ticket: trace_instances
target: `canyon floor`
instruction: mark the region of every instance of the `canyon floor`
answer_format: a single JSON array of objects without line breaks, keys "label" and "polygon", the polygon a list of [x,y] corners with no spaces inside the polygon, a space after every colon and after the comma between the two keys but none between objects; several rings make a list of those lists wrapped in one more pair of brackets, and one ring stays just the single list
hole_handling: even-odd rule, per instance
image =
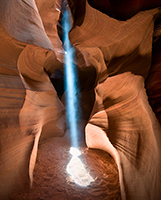
[{"label": "canyon floor", "polygon": [[79,139],[79,150],[81,151],[81,155],[79,157],[85,165],[86,169],[95,181],[89,185],[85,187],[79,186],[72,181],[69,175],[66,171],[67,166],[72,157],[69,151],[70,149],[70,137],[68,132],[64,137],[58,138],[52,138],[45,141],[39,145],[38,154],[37,160],[34,172],[34,179],[32,188],[28,191],[26,191],[14,194],[10,197],[10,200],[111,200],[117,200],[121,199],[120,195],[120,191],[117,167],[112,157],[107,153],[100,150],[92,149],[88,149],[85,144],[84,138]]}]

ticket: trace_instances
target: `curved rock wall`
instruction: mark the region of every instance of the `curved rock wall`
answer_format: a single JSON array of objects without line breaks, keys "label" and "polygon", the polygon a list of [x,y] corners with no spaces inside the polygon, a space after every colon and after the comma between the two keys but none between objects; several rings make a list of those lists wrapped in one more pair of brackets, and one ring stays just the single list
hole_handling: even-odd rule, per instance
[{"label": "curved rock wall", "polygon": [[[97,148],[105,150],[113,156],[118,166],[122,196],[123,199],[160,199],[161,174],[160,149],[160,127],[148,102],[144,84],[146,76],[148,76],[146,85],[152,106],[157,104],[155,111],[160,112],[160,85],[158,71],[160,71],[160,53],[152,58],[152,44],[155,18],[159,10],[155,9],[140,12],[127,20],[121,21],[110,17],[91,7],[87,1],[83,1],[73,8],[74,26],[70,33],[70,39],[76,50],[76,58],[81,86],[82,102],[85,124],[88,119],[93,106],[93,110],[89,122],[86,127],[86,143],[89,148]],[[59,98],[49,78],[57,68],[63,72],[63,48],[57,32],[57,22],[60,16],[61,0],[14,0],[2,0],[0,8],[0,110],[0,163],[0,198],[6,200],[10,194],[32,184],[33,172],[36,159],[39,140],[55,136],[62,136],[66,130],[65,117],[65,108]],[[75,13],[81,7],[80,17]],[[72,7],[72,2],[76,3],[78,1],[69,1]]]},{"label": "curved rock wall", "polygon": [[[0,77],[0,91],[1,89],[0,98],[1,113],[0,116],[0,150],[0,199],[7,200],[11,193],[27,188],[32,184],[32,176],[37,154],[37,151],[40,135],[42,139],[57,136],[62,136],[65,131],[65,110],[64,106],[60,101],[54,88],[48,77],[57,69],[63,68],[63,64],[57,60],[55,53],[54,45],[59,50],[54,41],[58,41],[59,42],[56,29],[51,29],[53,35],[51,36],[49,31],[45,32],[44,24],[48,31],[50,28],[50,24],[46,21],[43,25],[44,17],[41,18],[37,7],[35,1],[30,0],[22,1],[17,0],[13,1],[1,1],[0,12],[1,12],[0,19]],[[50,18],[49,16],[49,21],[53,20],[53,26],[56,27],[57,19],[60,12],[56,10],[56,1],[52,1],[52,6],[51,1],[46,5],[53,8]],[[41,7],[45,1],[36,1],[42,11]],[[62,52],[60,49],[59,54],[61,60],[62,58]],[[48,38],[47,34],[54,38],[54,39]],[[51,19],[55,15],[56,20]]]},{"label": "curved rock wall", "polygon": [[[74,27],[70,34],[71,41],[82,53],[87,61],[95,67],[97,72],[96,86],[96,101],[99,99],[97,109],[94,107],[93,113],[89,122],[86,127],[86,143],[89,148],[98,148],[108,152],[113,156],[118,166],[119,172],[122,199],[160,199],[161,194],[159,189],[161,185],[161,178],[160,170],[161,166],[160,153],[161,131],[159,123],[149,104],[144,83],[151,67],[152,55],[152,48],[154,24],[156,14],[160,11],[156,9],[144,11],[138,13],[126,21],[120,21],[110,17],[92,8],[86,2],[86,11],[83,23],[79,26]],[[155,69],[153,65],[152,71]]]}]

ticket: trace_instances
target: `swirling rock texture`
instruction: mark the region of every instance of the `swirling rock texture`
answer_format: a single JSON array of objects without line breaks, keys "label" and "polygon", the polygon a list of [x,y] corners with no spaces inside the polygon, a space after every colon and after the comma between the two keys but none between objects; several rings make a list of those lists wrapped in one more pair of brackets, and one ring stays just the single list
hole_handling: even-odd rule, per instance
[{"label": "swirling rock texture", "polygon": [[[59,189],[53,181],[51,186],[58,188],[55,193],[40,195],[43,187],[39,187],[39,191],[35,190],[38,194],[32,191],[29,195],[13,196],[14,199],[99,199],[120,199],[118,180],[118,174],[122,199],[160,199],[161,195],[161,154],[161,128],[156,116],[160,119],[160,54],[160,11],[156,7],[161,5],[159,0],[145,2],[139,1],[105,1],[77,1],[70,0],[69,5],[73,15],[73,27],[69,35],[75,49],[82,95],[83,129],[86,124],[85,131],[86,143],[89,148],[96,148],[108,152],[114,159],[117,165],[104,153],[87,150],[83,153],[90,165],[97,166],[91,170],[96,170],[97,178],[94,186],[85,190],[66,186],[64,181],[57,181]],[[63,136],[66,130],[64,95],[60,101],[63,91],[58,99],[59,88],[54,79],[56,70],[63,74],[63,47],[57,31],[57,23],[60,18],[62,0],[14,0],[1,0],[0,11],[0,91],[0,110],[0,131],[0,199],[7,200],[12,193],[29,187],[33,181],[33,172],[36,160],[39,141],[56,136]],[[38,163],[40,167],[49,154],[51,159],[46,165],[50,168],[56,162],[61,164],[55,166],[59,174],[65,168],[61,161],[69,159],[65,148],[70,146],[69,135],[66,136],[48,143],[46,150],[41,154]],[[42,168],[36,168],[36,184],[41,184],[45,169],[45,163]],[[113,169],[113,179],[107,180],[107,176],[112,173],[109,169]],[[48,173],[53,173],[56,180],[58,174],[52,170]],[[45,143],[39,149],[45,149]],[[59,155],[54,155],[51,151],[52,150]],[[99,175],[103,174],[102,182]],[[51,146],[55,144],[55,148]]]},{"label": "swirling rock texture", "polygon": [[[103,14],[92,8],[86,2],[86,12],[82,24],[74,27],[70,34],[70,38],[72,42],[82,53],[87,52],[86,59],[97,69],[96,90],[97,95],[101,97],[103,108],[94,110],[90,120],[86,128],[86,142],[88,147],[93,148],[99,148],[108,152],[113,156],[118,166],[121,190],[122,199],[160,199],[161,195],[160,191],[161,181],[160,167],[161,167],[160,153],[161,153],[159,142],[161,138],[160,126],[148,102],[148,98],[145,89],[144,83],[149,71],[151,64],[152,43],[154,24],[154,19],[158,11],[155,9],[137,13],[137,14],[125,21],[120,21]],[[159,67],[159,56],[153,54],[154,58],[154,65],[151,70],[154,74],[149,76],[147,82],[147,86],[152,93],[153,101],[156,97],[154,91],[157,90],[159,79],[151,83],[152,78],[156,77],[156,71]]]},{"label": "swirling rock texture", "polygon": [[[12,192],[28,186],[32,183],[32,175],[35,162],[40,134],[45,137],[50,134],[55,135],[63,135],[65,131],[65,107],[60,101],[54,88],[48,76],[52,73],[51,66],[52,65],[58,68],[62,68],[63,64],[58,61],[53,50],[54,39],[50,40],[46,33],[39,13],[35,1],[21,1],[1,1],[1,5],[0,7],[1,13],[0,17],[1,23],[0,27],[1,29],[0,36],[1,44],[1,57],[0,61],[1,71],[1,140],[1,146],[0,189],[0,199],[7,199],[10,193]],[[50,1],[49,6],[56,8],[56,2]],[[43,2],[39,1],[39,8]],[[57,33],[53,31],[53,34],[57,37]],[[61,55],[61,48],[58,54]],[[58,14],[54,15],[58,19]],[[57,45],[60,40],[57,39]]]}]

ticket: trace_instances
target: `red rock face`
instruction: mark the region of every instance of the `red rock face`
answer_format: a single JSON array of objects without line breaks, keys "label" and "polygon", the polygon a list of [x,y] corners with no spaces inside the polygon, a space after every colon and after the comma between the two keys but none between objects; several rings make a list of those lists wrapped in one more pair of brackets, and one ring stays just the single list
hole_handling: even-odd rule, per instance
[{"label": "red rock face", "polygon": [[[161,4],[160,0],[146,1],[141,0],[107,1],[76,1],[68,0],[73,16],[73,27],[69,36],[76,53],[75,63],[77,64],[81,88],[82,101],[80,109],[82,109],[81,127],[82,133],[86,135],[86,143],[89,148],[97,148],[109,153],[114,159],[117,165],[118,173],[114,170],[116,175],[119,175],[119,180],[122,199],[141,199],[159,200],[161,195],[160,191],[161,185],[161,152],[160,148],[161,140],[161,133],[160,126],[153,112],[153,110],[160,120],[161,104],[161,49],[159,11],[156,7]],[[38,151],[39,139],[43,140],[56,136],[63,136],[66,130],[65,108],[63,88],[59,97],[56,90],[51,81],[50,77],[57,69],[63,74],[63,61],[64,52],[62,43],[58,35],[57,26],[61,10],[62,0],[49,0],[23,1],[19,0],[11,1],[2,0],[0,11],[0,108],[0,163],[0,198],[5,200],[14,192],[29,186],[33,181],[33,173]],[[119,198],[118,176],[115,184],[117,189],[111,197]],[[103,198],[106,198],[111,191],[106,192],[106,185],[103,181]],[[65,148],[71,145],[68,137],[68,142],[64,141],[59,143]],[[108,166],[105,155],[102,162],[101,169]],[[101,196],[101,192],[94,190],[96,195]],[[51,153],[52,159],[49,164],[56,162]],[[59,193],[57,197],[61,199],[61,193],[58,188]],[[63,154],[58,155],[58,161]],[[97,161],[97,155],[92,158]],[[43,179],[39,179],[40,186]],[[96,182],[95,189],[100,182]],[[99,165],[95,169],[99,171]],[[89,198],[93,199],[93,194]]]},{"label": "red rock face", "polygon": [[[73,29],[70,34],[70,38],[72,43],[77,46],[91,63],[97,70],[96,98],[95,102],[96,108],[94,106],[93,114],[86,128],[86,143],[89,148],[99,148],[111,154],[114,158],[118,166],[120,179],[121,193],[123,199],[147,199],[160,198],[160,194],[159,189],[161,182],[160,178],[156,179],[157,185],[152,188],[148,180],[155,176],[161,177],[157,174],[160,169],[160,154],[159,143],[155,141],[160,141],[160,126],[149,104],[147,95],[145,92],[144,82],[149,72],[150,66],[152,71],[156,69],[155,64],[159,65],[158,53],[152,55],[152,50],[154,18],[149,18],[151,14],[146,11],[138,13],[132,17],[130,19],[127,12],[125,17],[129,19],[125,21],[118,21],[93,9],[86,4],[86,13],[82,25]],[[153,153],[158,156],[153,160],[157,160],[156,168],[151,161]],[[144,172],[142,180],[139,180],[139,176]],[[139,184],[140,191],[135,191]],[[151,66],[151,59],[153,59],[153,65]],[[90,54],[84,54],[85,50]],[[146,191],[145,187],[150,188]],[[155,86],[152,83],[154,91]],[[151,12],[155,12],[153,9]],[[153,175],[150,175],[151,171]],[[145,164],[147,161],[148,165]]]}]

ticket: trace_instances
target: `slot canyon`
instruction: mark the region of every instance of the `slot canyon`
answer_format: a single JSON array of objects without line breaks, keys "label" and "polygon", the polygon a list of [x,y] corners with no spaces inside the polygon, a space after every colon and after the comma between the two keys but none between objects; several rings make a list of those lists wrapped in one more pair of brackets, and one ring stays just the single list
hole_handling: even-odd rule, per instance
[{"label": "slot canyon", "polygon": [[[78,0],[0,0],[0,200],[133,200],[161,200],[161,195],[161,0]],[[71,19],[71,26],[67,34],[65,27],[68,21],[63,23],[65,16],[65,8],[69,11]],[[66,51],[67,41],[63,38],[66,33],[69,40],[70,47],[74,53],[68,64],[67,58],[70,52]],[[64,69],[69,69],[69,65],[73,65],[76,69],[76,79],[66,73]],[[77,95],[79,100],[74,111],[66,107]],[[74,92],[65,82],[67,78],[77,88]],[[71,125],[76,120],[76,135],[71,134]],[[68,116],[73,116],[72,120],[68,120]],[[73,97],[68,97],[69,90]]]}]

